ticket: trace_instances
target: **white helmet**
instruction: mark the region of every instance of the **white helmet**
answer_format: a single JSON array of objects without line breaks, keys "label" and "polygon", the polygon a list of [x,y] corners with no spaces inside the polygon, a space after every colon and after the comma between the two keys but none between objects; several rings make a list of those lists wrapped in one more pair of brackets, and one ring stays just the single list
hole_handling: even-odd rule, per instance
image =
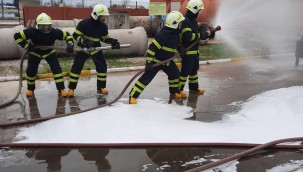
[{"label": "white helmet", "polygon": [[46,15],[48,14],[42,13],[39,15],[38,15],[36,19],[37,25],[51,25],[52,24],[52,20],[51,20],[50,16]]},{"label": "white helmet", "polygon": [[170,28],[176,29],[177,28],[179,23],[185,19],[183,15],[178,11],[171,11],[168,15],[167,13],[165,25],[166,26]]},{"label": "white helmet", "polygon": [[202,0],[190,0],[187,4],[186,8],[192,12],[192,13],[196,14],[199,10],[203,10],[204,8],[204,2],[203,4]]},{"label": "white helmet", "polygon": [[108,10],[106,6],[102,4],[98,4],[96,5],[95,5],[91,14],[91,15],[93,18],[93,19],[97,20],[98,16],[109,16],[109,14]]},{"label": "white helmet", "polygon": [[41,14],[37,16],[36,23],[37,23],[36,28],[40,30],[43,33],[50,33],[52,29],[52,21],[50,17],[51,16],[46,15],[48,14],[42,13]]}]

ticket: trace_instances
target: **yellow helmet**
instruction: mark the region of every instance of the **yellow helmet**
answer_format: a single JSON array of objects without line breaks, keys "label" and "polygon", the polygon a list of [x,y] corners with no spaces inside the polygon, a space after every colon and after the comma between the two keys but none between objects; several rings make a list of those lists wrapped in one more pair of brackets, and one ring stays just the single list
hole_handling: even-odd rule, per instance
[{"label": "yellow helmet", "polygon": [[52,20],[51,20],[50,16],[46,15],[48,14],[42,13],[39,15],[38,15],[36,19],[37,25],[51,25],[52,24]]},{"label": "yellow helmet", "polygon": [[185,19],[183,15],[178,11],[171,11],[168,15],[167,13],[165,25],[166,26],[170,28],[176,29],[177,28],[179,23]]},{"label": "yellow helmet", "polygon": [[91,14],[91,15],[93,18],[93,19],[97,20],[98,16],[109,16],[109,14],[108,10],[106,6],[102,4],[98,4],[96,5],[95,5]]},{"label": "yellow helmet", "polygon": [[192,13],[196,14],[199,10],[203,10],[204,8],[204,2],[203,4],[202,0],[190,0],[187,4],[186,8],[192,12]]}]

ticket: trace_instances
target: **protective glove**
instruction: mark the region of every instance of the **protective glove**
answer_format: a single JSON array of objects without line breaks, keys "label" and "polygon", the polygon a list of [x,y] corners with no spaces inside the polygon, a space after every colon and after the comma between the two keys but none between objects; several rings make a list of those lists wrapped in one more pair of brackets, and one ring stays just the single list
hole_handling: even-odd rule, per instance
[{"label": "protective glove", "polygon": [[71,53],[74,51],[74,45],[72,44],[68,44],[66,48],[66,52]]},{"label": "protective glove", "polygon": [[118,42],[115,44],[110,45],[112,46],[112,49],[120,49],[120,43]]},{"label": "protective glove", "polygon": [[200,34],[200,40],[206,40],[208,38],[210,38],[208,37],[212,34],[211,33],[210,31],[201,31]]},{"label": "protective glove", "polygon": [[111,44],[113,50],[114,49],[120,49],[120,44],[117,39],[112,39],[114,38],[110,39],[109,43]]},{"label": "protective glove", "polygon": [[215,37],[215,31],[213,27],[209,27],[210,31],[210,33],[209,38],[212,39]]},{"label": "protective glove", "polygon": [[145,69],[146,71],[152,69],[153,67],[152,68],[153,65],[154,64],[149,61],[146,61]]},{"label": "protective glove", "polygon": [[182,57],[186,56],[186,52],[187,52],[186,48],[185,48],[181,46],[178,48],[178,50],[181,56]]},{"label": "protective glove", "polygon": [[30,45],[25,49],[29,52],[30,52],[34,50],[35,46],[36,45],[34,45],[30,43],[31,44],[27,44]]},{"label": "protective glove", "polygon": [[83,47],[90,49],[90,48],[94,47],[94,42],[91,41],[85,38],[83,38]]}]

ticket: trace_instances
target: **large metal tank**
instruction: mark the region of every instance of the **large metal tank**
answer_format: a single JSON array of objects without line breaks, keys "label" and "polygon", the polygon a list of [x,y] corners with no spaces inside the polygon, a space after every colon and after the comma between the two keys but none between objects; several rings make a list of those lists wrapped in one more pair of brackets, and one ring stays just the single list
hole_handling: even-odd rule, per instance
[{"label": "large metal tank", "polygon": [[[123,29],[109,30],[109,36],[118,39],[121,44],[131,44],[131,47],[112,51],[113,54],[116,54],[128,56],[143,56],[147,50],[148,44],[148,40],[146,32],[143,27],[138,27],[131,29]],[[15,33],[21,31],[25,26],[16,26],[18,27],[0,29],[0,60],[16,59],[20,58],[24,50],[18,45],[16,43],[13,37]],[[62,30],[67,31],[72,34],[75,28],[76,27],[70,27],[68,28],[62,28]],[[57,41],[55,45],[60,47],[65,46],[65,41]],[[108,44],[102,43],[102,45],[106,46]],[[111,51],[110,49],[106,51]]]},{"label": "large metal tank", "polygon": [[[120,44],[131,44],[131,48],[124,48],[112,51],[113,50],[103,50],[103,52],[110,52],[114,54],[125,55],[143,56],[145,53],[147,49],[148,39],[146,33],[146,32],[143,27],[135,27],[137,28],[129,29],[121,29],[109,30],[109,36],[111,37],[119,40]],[[73,33],[75,29],[74,27],[70,27],[68,28],[61,28],[61,29],[70,33]],[[60,46],[65,46],[65,42],[61,41],[57,41],[59,42],[56,42],[55,46],[62,47]],[[109,46],[109,44],[104,43],[100,43],[104,46]]]},{"label": "large metal tank", "polygon": [[157,17],[154,17],[151,21],[149,16],[130,16],[130,28],[134,28],[140,26],[142,26],[146,31],[149,36],[154,36],[154,34],[158,31],[161,26],[162,23],[161,16]]}]

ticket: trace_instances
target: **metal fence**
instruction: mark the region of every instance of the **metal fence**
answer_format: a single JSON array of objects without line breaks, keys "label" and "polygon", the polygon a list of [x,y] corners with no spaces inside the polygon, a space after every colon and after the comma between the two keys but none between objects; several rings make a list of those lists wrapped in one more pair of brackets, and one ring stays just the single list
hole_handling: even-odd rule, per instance
[{"label": "metal fence", "polygon": [[[94,5],[98,3],[102,3],[103,4],[109,8],[122,8],[143,9],[147,9],[149,4],[149,0],[138,1],[136,0],[98,0],[100,1],[92,0],[15,0],[10,3],[4,3],[6,2],[1,3],[0,7],[0,19],[15,19],[15,20],[19,19],[19,20],[23,18],[22,9],[23,6],[68,6],[73,7],[90,8],[94,6]],[[0,1],[0,2],[4,1],[2,0]]]}]

